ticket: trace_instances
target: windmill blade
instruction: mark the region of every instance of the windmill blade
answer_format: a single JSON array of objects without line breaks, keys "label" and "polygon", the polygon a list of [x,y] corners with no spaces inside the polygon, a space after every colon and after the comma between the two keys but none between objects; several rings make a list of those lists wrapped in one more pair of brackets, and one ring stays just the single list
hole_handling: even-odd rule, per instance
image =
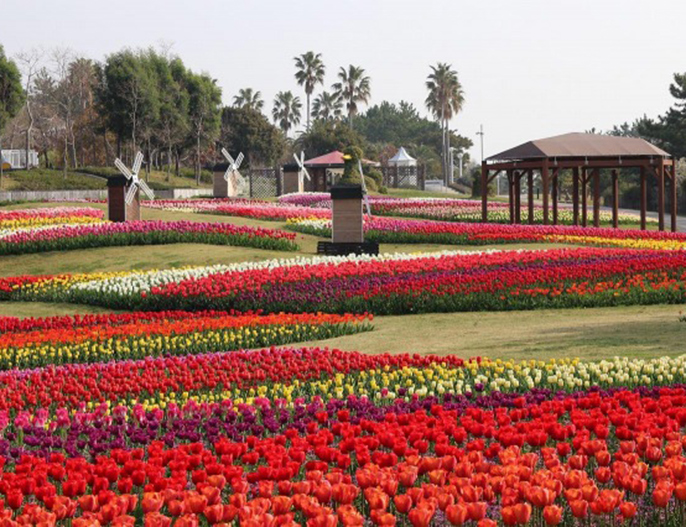
[{"label": "windmill blade", "polygon": [[138,182],[133,182],[130,186],[125,196],[125,202],[127,205],[131,205],[135,197],[136,193],[138,190]]},{"label": "windmill blade", "polygon": [[144,157],[142,153],[139,151],[136,155],[133,165],[131,170],[133,174],[137,175],[140,171]]},{"label": "windmill blade", "polygon": [[222,153],[229,163],[230,165],[234,164],[234,160],[227,150],[224,148],[223,147],[221,151]]},{"label": "windmill blade", "polygon": [[308,171],[307,170],[303,164],[303,166],[302,171],[305,177],[309,180],[311,180],[311,178]]},{"label": "windmill blade", "polygon": [[153,191],[147,184],[144,180],[143,180],[138,179],[138,184],[140,188],[143,192],[150,200],[154,200],[155,196]]},{"label": "windmill blade", "polygon": [[129,179],[132,179],[133,175],[129,170],[127,166],[118,158],[116,158],[114,163],[121,173]]},{"label": "windmill blade", "polygon": [[241,166],[242,162],[244,159],[244,154],[241,152],[240,152],[235,162],[235,166],[236,170]]}]

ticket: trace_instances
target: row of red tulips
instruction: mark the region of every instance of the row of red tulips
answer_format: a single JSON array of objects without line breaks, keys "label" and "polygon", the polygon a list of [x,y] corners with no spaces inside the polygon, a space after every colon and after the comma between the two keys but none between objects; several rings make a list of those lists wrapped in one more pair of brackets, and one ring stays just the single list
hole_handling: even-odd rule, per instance
[{"label": "row of red tulips", "polygon": [[176,521],[185,524],[296,525],[385,525],[410,524],[416,527],[435,525],[578,525],[581,520],[599,525],[621,522],[631,525],[683,526],[686,498],[686,433],[686,390],[680,387],[648,392],[641,390],[594,391],[553,398],[490,400],[485,408],[432,400],[412,410],[375,413],[353,420],[348,408],[321,404],[312,411],[316,417],[301,429],[293,425],[281,432],[259,436],[248,433],[236,441],[221,436],[210,444],[198,442],[168,446],[156,440],[141,448],[113,449],[91,460],[54,453],[38,456],[23,454],[0,459],[0,492],[4,497],[4,517],[25,521],[40,517],[49,524],[76,517],[85,522],[163,525]]}]

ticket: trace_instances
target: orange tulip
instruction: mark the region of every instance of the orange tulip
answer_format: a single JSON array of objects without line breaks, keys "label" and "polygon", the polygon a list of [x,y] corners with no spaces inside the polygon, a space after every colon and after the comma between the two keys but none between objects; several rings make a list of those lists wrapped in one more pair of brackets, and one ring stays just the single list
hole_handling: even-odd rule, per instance
[{"label": "orange tulip", "polygon": [[434,515],[434,510],[424,507],[419,507],[411,510],[408,515],[408,518],[413,527],[429,527],[429,526]]},{"label": "orange tulip", "polygon": [[672,491],[659,487],[654,489],[653,494],[653,504],[657,507],[666,508],[670,501],[672,496]]},{"label": "orange tulip", "polygon": [[569,502],[569,504],[572,514],[576,518],[583,518],[587,517],[589,505],[586,501],[581,499],[577,499]]},{"label": "orange tulip", "polygon": [[467,507],[469,518],[474,521],[478,521],[485,518],[487,510],[487,502],[474,502],[472,503],[468,503]]},{"label": "orange tulip", "polygon": [[627,519],[632,518],[636,515],[637,511],[637,505],[633,502],[628,502],[626,501],[621,503],[619,508],[622,516]]},{"label": "orange tulip", "polygon": [[385,511],[388,507],[390,503],[390,499],[388,495],[380,489],[375,487],[371,487],[364,490],[364,495],[371,509],[379,509]]},{"label": "orange tulip", "polygon": [[144,520],[144,527],[168,527],[171,525],[172,519],[157,512],[153,512],[145,515]]},{"label": "orange tulip", "polygon": [[447,507],[445,511],[446,516],[449,522],[453,525],[457,526],[461,526],[469,520],[469,513],[466,505],[462,504],[452,504]]},{"label": "orange tulip", "polygon": [[411,497],[405,494],[399,495],[394,496],[393,500],[396,508],[400,513],[407,514],[412,507],[413,502]]},{"label": "orange tulip", "polygon": [[142,510],[146,514],[157,512],[161,509],[164,504],[164,501],[162,495],[158,493],[144,493],[141,503]]},{"label": "orange tulip", "polygon": [[560,506],[554,505],[547,505],[543,510],[543,518],[547,525],[554,526],[558,525],[562,522],[563,514],[563,510]]},{"label": "orange tulip", "polygon": [[497,527],[497,523],[495,520],[489,519],[483,519],[478,522],[477,527]]}]

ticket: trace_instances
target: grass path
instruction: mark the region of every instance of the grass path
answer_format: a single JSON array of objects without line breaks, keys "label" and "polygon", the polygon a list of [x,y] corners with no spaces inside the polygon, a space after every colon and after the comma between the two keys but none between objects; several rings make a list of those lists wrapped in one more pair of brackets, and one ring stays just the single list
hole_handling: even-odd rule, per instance
[{"label": "grass path", "polygon": [[686,323],[679,321],[680,306],[636,306],[607,308],[436,314],[412,315],[374,318],[375,331],[306,344],[373,353],[391,352],[454,354],[465,357],[482,356],[519,359],[577,357],[590,360],[620,356],[652,358],[667,355],[686,354]]}]

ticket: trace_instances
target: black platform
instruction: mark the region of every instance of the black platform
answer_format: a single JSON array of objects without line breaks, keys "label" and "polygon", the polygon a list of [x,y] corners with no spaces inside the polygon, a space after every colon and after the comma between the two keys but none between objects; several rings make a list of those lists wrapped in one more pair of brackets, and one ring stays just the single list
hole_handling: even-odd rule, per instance
[{"label": "black platform", "polygon": [[360,254],[379,255],[379,244],[375,242],[349,243],[338,243],[319,241],[317,247],[317,254],[337,256],[353,254],[362,255]]}]

